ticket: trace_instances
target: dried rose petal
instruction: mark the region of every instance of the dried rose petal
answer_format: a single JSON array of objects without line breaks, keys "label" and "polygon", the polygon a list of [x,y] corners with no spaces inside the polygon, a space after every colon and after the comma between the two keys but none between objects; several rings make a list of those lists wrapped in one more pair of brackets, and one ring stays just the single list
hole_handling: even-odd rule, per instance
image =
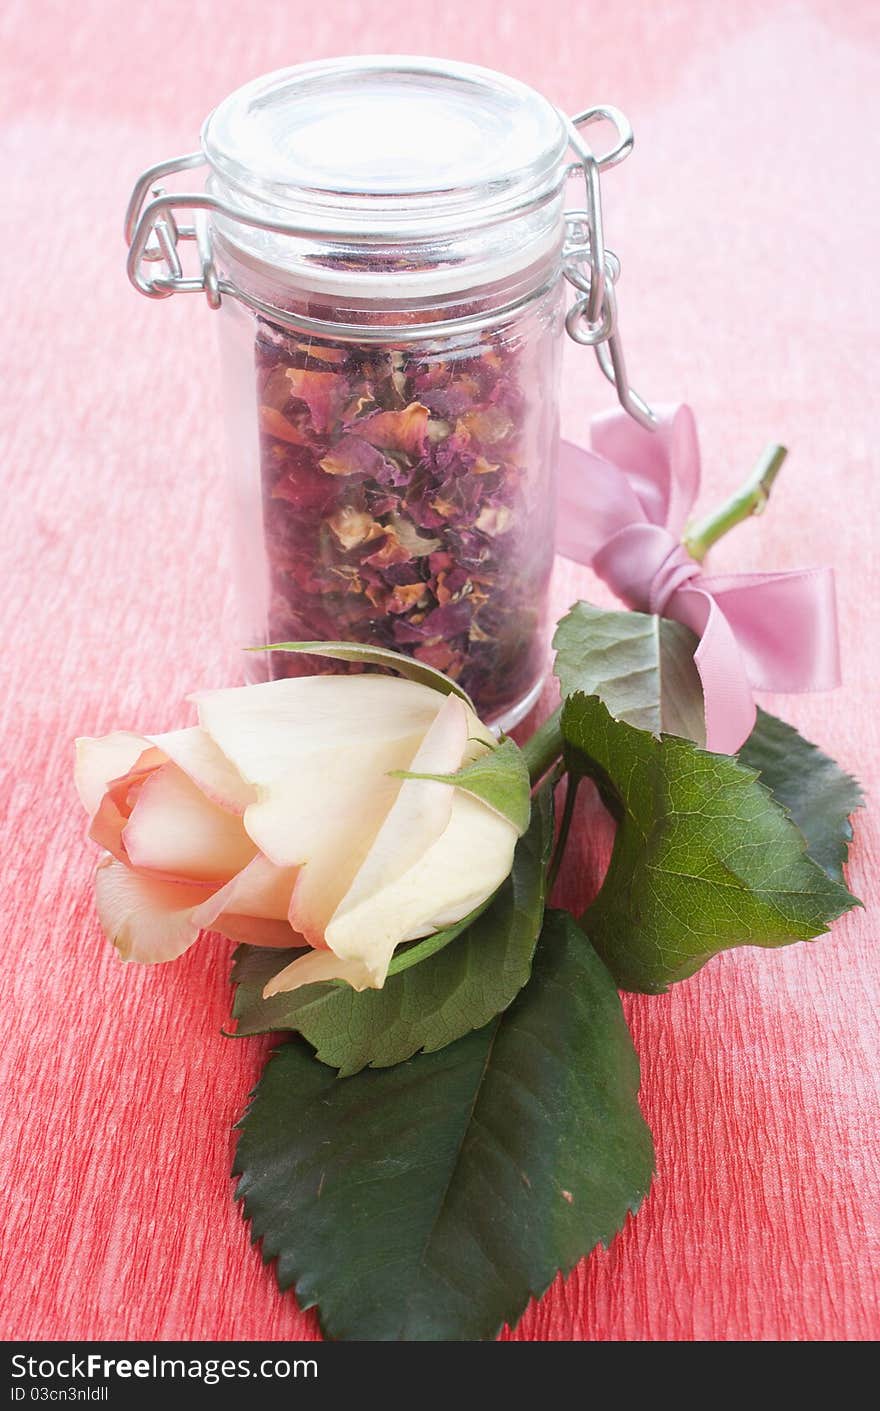
[{"label": "dried rose petal", "polygon": [[364,478],[378,478],[383,467],[387,464],[380,452],[366,441],[357,436],[345,436],[319,460],[319,464],[322,470],[333,476],[358,476]]},{"label": "dried rose petal", "polygon": [[382,546],[369,556],[366,562],[374,567],[383,568],[393,565],[409,562],[412,557],[411,551],[401,542],[393,528],[389,525],[385,530],[385,537]]},{"label": "dried rose petal", "polygon": [[374,413],[358,421],[357,426],[358,434],[374,446],[393,451],[399,451],[412,456],[417,456],[423,453],[429,416],[428,408],[419,402],[414,402],[401,411],[385,411]]},{"label": "dried rose petal", "polygon": [[427,585],[421,581],[406,585],[400,585],[395,588],[387,603],[387,611],[396,614],[404,613],[419,605],[423,605],[427,596]]},{"label": "dried rose petal", "polygon": [[289,443],[307,446],[309,442],[309,437],[271,405],[263,405],[259,407],[260,422],[262,429],[271,435]]},{"label": "dried rose petal", "polygon": [[343,506],[327,519],[327,523],[343,549],[349,550],[382,535],[383,531],[370,514],[358,511],[349,506]]},{"label": "dried rose petal", "polygon": [[301,512],[309,510],[323,512],[332,506],[336,498],[332,482],[314,465],[311,459],[302,454],[298,457],[290,457],[285,463],[281,475],[266,476],[265,486],[271,499],[284,500]]},{"label": "dried rose petal", "polygon": [[[346,639],[366,641],[409,652],[460,680],[489,718],[526,694],[541,672],[543,649],[538,629],[550,559],[549,543],[536,541],[535,510],[523,461],[535,454],[521,440],[525,407],[516,347],[487,338],[453,352],[385,348],[303,339],[260,319],[255,343],[260,412],[264,531],[269,565],[268,631],[272,639]],[[284,653],[269,660],[277,675],[352,668]]]},{"label": "dried rose petal", "polygon": [[500,505],[496,506],[486,506],[480,513],[474,522],[476,528],[487,534],[494,536],[499,536],[509,532],[513,523],[513,512],[508,506]]},{"label": "dried rose petal", "polygon": [[465,413],[460,420],[460,425],[468,434],[486,445],[493,445],[507,438],[515,428],[509,413],[497,406],[488,406],[484,408],[476,408]]},{"label": "dried rose petal", "polygon": [[346,361],[347,353],[344,348],[311,342],[307,343],[298,342],[295,346],[296,351],[306,358],[316,360],[323,363],[340,364]]},{"label": "dried rose petal", "polygon": [[260,400],[264,406],[282,412],[291,400],[291,388],[287,374],[289,370],[281,363],[269,369],[262,385]]},{"label": "dried rose petal", "polygon": [[284,372],[290,388],[290,395],[304,402],[308,408],[312,426],[317,433],[322,434],[329,430],[336,419],[346,395],[346,389],[335,372],[310,370],[298,367],[287,367]]},{"label": "dried rose petal", "polygon": [[404,517],[392,514],[388,525],[393,531],[398,541],[408,552],[413,557],[428,555],[440,547],[440,540],[424,536],[418,533],[412,521]]},{"label": "dried rose petal", "polygon": [[451,647],[445,642],[438,642],[417,647],[413,654],[418,659],[433,667],[451,675],[457,675],[456,666],[456,655]]}]

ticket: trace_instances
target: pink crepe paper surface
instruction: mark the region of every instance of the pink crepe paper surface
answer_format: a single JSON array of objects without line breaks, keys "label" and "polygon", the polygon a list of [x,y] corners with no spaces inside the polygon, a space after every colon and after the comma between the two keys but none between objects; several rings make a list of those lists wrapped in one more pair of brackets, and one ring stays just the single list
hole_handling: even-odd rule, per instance
[{"label": "pink crepe paper surface", "polygon": [[[185,693],[238,680],[213,319],[201,298],[148,304],[124,280],[120,222],[132,179],[148,163],[193,147],[204,113],[239,82],[277,66],[340,52],[423,52],[480,61],[528,80],[568,110],[608,100],[626,109],[638,133],[635,156],[607,179],[607,239],[622,257],[621,316],[633,381],[657,402],[687,400],[698,414],[703,458],[702,511],[733,489],[769,439],[793,448],[766,516],[741,528],[712,554],[713,573],[836,565],[845,687],[831,694],[764,700],[862,777],[872,798],[877,780],[877,468],[874,450],[880,179],[872,140],[880,122],[880,14],[872,3],[588,3],[539,6],[526,0],[364,5],[118,4],[9,0],[0,15],[4,197],[2,221],[4,375],[0,387],[4,495],[2,685],[5,835],[3,1035],[0,1090],[4,1093],[0,1329],[7,1338],[315,1338],[317,1321],[278,1292],[230,1198],[231,1133],[270,1041],[227,1041],[229,944],[208,938],[173,967],[122,968],[98,931],[91,892],[92,863],[71,781],[71,737],[121,727],[152,732],[190,723]],[[870,1339],[880,1335],[878,1238],[880,949],[873,912],[878,856],[876,815],[859,817],[849,883],[869,904],[815,946],[726,955],[665,997],[624,999],[643,1067],[642,1104],[656,1136],[658,1175],[645,1208],[606,1252],[599,1252],[526,1312],[515,1339]],[[606,859],[610,829],[586,800],[558,899],[585,903]],[[610,398],[587,352],[566,350],[565,432],[578,441]],[[609,591],[587,571],[559,560],[553,593],[560,613],[579,596],[610,604]]]}]

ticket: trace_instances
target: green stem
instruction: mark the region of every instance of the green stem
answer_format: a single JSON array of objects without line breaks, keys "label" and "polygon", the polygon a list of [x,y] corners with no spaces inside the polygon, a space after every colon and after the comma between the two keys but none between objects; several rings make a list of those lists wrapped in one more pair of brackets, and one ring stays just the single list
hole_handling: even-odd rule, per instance
[{"label": "green stem", "polygon": [[787,448],[774,444],[767,447],[745,484],[717,509],[696,524],[687,528],[683,538],[684,546],[695,560],[702,561],[711,546],[730,530],[750,516],[760,514],[766,506],[772,486],[787,455]]},{"label": "green stem", "polygon": [[563,858],[574,811],[574,807],[581,778],[568,773],[567,780],[565,802],[559,832],[547,874],[546,895],[549,898],[556,881]]},{"label": "green stem", "polygon": [[521,747],[532,784],[536,784],[546,773],[562,753],[563,743],[560,725],[561,707],[559,707],[535,732]]}]

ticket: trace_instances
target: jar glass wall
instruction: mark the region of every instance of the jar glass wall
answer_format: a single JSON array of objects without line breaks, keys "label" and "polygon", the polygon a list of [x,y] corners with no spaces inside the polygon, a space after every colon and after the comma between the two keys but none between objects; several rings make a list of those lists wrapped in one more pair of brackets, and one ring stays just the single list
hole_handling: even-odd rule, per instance
[{"label": "jar glass wall", "polygon": [[[366,56],[307,64],[258,78],[226,97],[204,123],[200,152],[155,167],[138,182],[127,217],[130,277],[150,297],[203,289],[219,316],[238,579],[246,646],[282,641],[351,640],[404,652],[448,673],[468,691],[484,718],[508,729],[536,699],[545,667],[547,588],[554,552],[559,368],[567,227],[563,195],[574,128],[550,101],[515,79],[475,66],[421,58]],[[252,679],[322,670],[321,657],[263,652],[248,657]],[[150,183],[202,164],[207,168],[204,192],[165,201]],[[196,240],[201,274],[188,277],[178,249],[180,240]],[[364,669],[323,658],[326,671]]]},{"label": "jar glass wall", "polygon": [[[406,343],[366,342],[306,334],[228,300],[221,309],[221,333],[240,601],[247,645],[304,640],[354,640],[405,652],[448,673],[471,695],[483,717],[509,727],[535,700],[545,671],[547,590],[553,560],[562,294],[559,278],[514,314],[464,333],[445,333],[443,324],[427,323],[417,339],[411,326]],[[288,653],[264,653],[249,657],[251,679],[313,673],[320,661]],[[327,659],[326,670],[347,669]]]}]

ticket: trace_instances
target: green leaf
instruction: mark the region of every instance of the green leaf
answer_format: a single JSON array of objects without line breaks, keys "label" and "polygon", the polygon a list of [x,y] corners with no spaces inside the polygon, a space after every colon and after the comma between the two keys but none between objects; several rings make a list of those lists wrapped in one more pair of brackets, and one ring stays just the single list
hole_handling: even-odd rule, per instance
[{"label": "green leaf", "polygon": [[804,837],[751,769],[729,756],[705,753],[688,741],[671,736],[660,739],[614,719],[598,698],[576,694],[566,701],[561,719],[567,760],[574,774],[593,776],[619,823],[609,869],[598,897],[582,919],[592,941],[621,988],[652,993],[663,992],[669,984],[690,976],[719,951],[742,945],[774,947],[815,937],[857,900],[807,855]]},{"label": "green leaf", "polygon": [[737,755],[741,763],[760,772],[761,782],[770,790],[777,802],[787,809],[806,840],[808,854],[834,880],[843,883],[843,866],[853,834],[849,815],[864,805],[864,799],[858,782],[788,724],[759,709],[754,730]]},{"label": "green leaf", "polygon": [[[355,993],[346,980],[336,979],[301,987],[297,991],[283,993],[264,1000],[261,993],[269,980],[304,953],[302,948],[258,947],[242,944],[234,951],[231,981],[238,986],[233,1007],[233,1017],[242,1019],[237,1032],[226,1037],[241,1037],[284,1029],[300,1029],[301,1022],[311,1021],[312,1005],[333,992]],[[392,957],[388,971],[389,978],[411,968],[443,949],[469,929],[497,898],[497,891],[460,921],[420,940],[399,947]],[[300,1014],[300,1021],[285,1022],[286,1016]]]},{"label": "green leaf", "polygon": [[552,643],[557,653],[554,671],[560,681],[564,698],[578,691],[601,698],[612,717],[657,735],[668,732],[705,745],[705,723],[702,687],[693,658],[698,639],[687,627],[664,618],[628,611],[603,610],[581,601],[560,621]]},{"label": "green leaf", "polygon": [[638,1065],[613,981],[570,916],[549,915],[532,980],[513,1005],[488,1025],[438,1052],[340,1082],[296,1040],[273,1053],[243,1120],[234,1170],[240,1177],[237,1192],[267,1262],[276,1259],[279,1287],[294,1287],[301,1308],[318,1306],[323,1329],[331,1338],[347,1340],[459,1341],[488,1339],[520,1315],[530,1297],[542,1295],[559,1270],[567,1272],[598,1243],[607,1243],[645,1196],[654,1163],[650,1134],[637,1105]]},{"label": "green leaf", "polygon": [[407,771],[393,771],[393,778],[430,780],[457,787],[473,795],[514,825],[520,837],[528,827],[531,806],[529,772],[521,751],[513,739],[505,738],[493,749],[451,774],[418,773]]},{"label": "green leaf", "polygon": [[356,992],[346,985],[316,984],[264,1000],[261,993],[267,981],[295,957],[298,952],[239,947],[232,978],[238,986],[232,1014],[238,1021],[238,1036],[282,1029],[298,1030],[315,1048],[319,1059],[348,1076],[368,1065],[383,1067],[399,1063],[419,1050],[436,1051],[480,1026],[509,1005],[529,977],[534,949],[542,925],[547,864],[553,836],[551,792],[545,788],[535,798],[531,826],[517,845],[512,872],[489,906],[453,943],[418,964],[389,976],[383,989]]},{"label": "green leaf", "polygon": [[471,699],[459,685],[444,673],[417,660],[389,649],[348,642],[326,642],[307,641],[276,643],[245,649],[253,651],[275,651],[294,652],[299,654],[324,656],[333,659],[380,666],[398,673],[406,678],[430,687],[444,694],[453,694],[459,697],[476,713],[476,709]]}]

